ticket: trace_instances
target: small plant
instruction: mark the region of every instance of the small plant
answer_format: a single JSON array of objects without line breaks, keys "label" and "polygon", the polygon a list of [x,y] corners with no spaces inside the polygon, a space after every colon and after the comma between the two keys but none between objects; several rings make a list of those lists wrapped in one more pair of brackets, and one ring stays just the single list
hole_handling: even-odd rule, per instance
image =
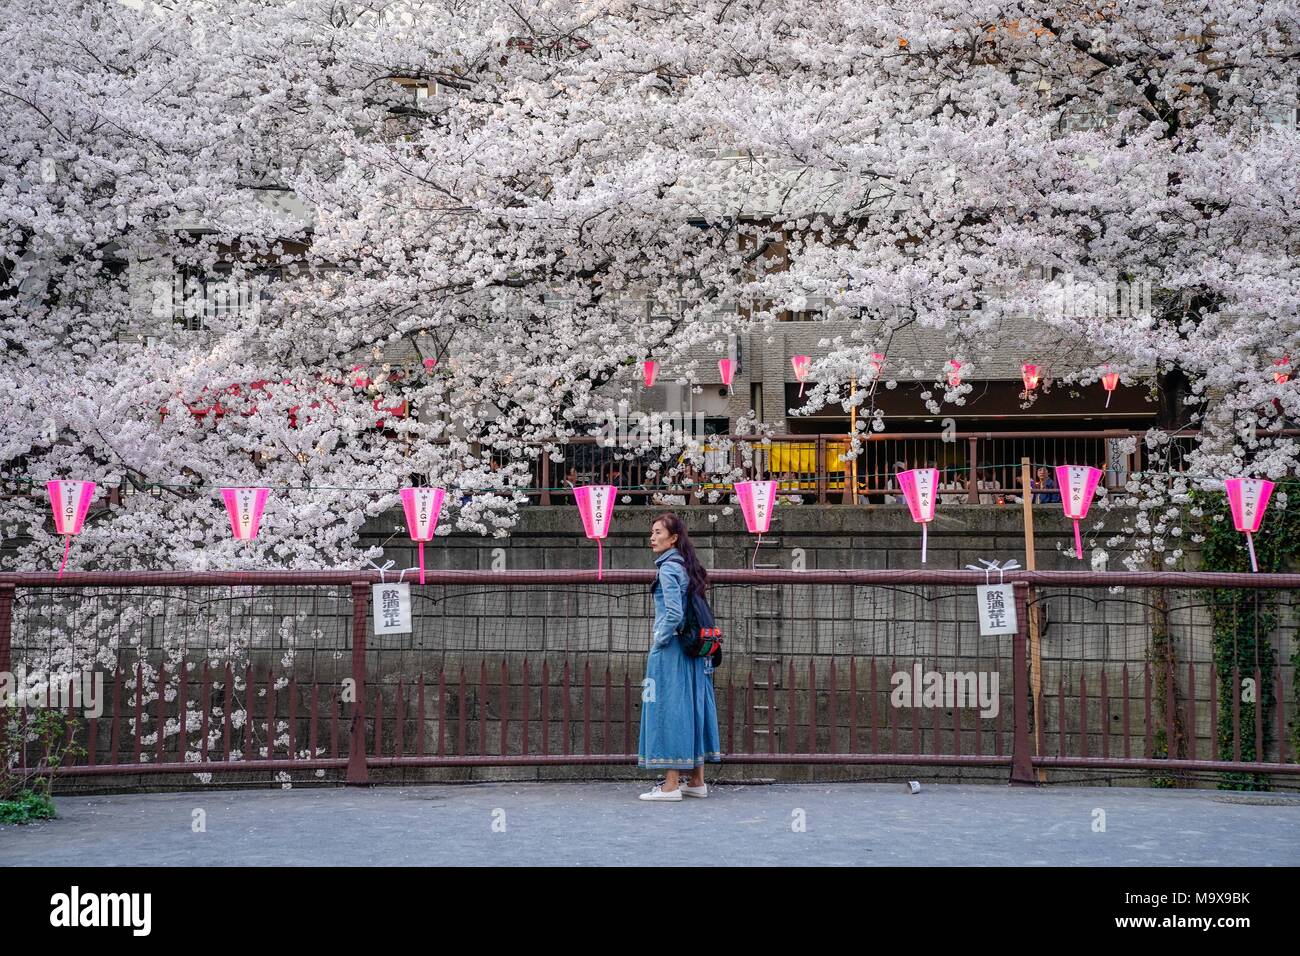
[{"label": "small plant", "polygon": [[34,791],[25,791],[15,800],[0,800],[0,823],[26,823],[33,820],[52,819],[56,815],[52,800],[45,793]]},{"label": "small plant", "polygon": [[[0,823],[24,823],[32,820],[53,818],[55,813],[52,797],[54,770],[65,761],[85,754],[85,749],[75,743],[75,733],[81,722],[59,710],[43,709],[28,710],[25,724],[19,717],[23,712],[13,709],[3,711],[3,724],[0,728]],[[25,751],[28,758],[25,764],[21,758]]]}]

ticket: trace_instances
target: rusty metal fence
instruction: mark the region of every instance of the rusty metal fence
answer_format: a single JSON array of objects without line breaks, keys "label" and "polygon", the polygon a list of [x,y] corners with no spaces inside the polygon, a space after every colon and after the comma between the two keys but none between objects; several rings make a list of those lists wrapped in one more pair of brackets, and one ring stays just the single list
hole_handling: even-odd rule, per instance
[{"label": "rusty metal fence", "polygon": [[[0,672],[20,675],[68,714],[83,755],[54,771],[64,775],[235,774],[340,775],[353,784],[390,768],[635,763],[643,675],[651,628],[650,571],[591,571],[431,572],[426,585],[412,585],[412,632],[375,635],[370,602],[375,572],[337,572],[0,574]],[[1296,774],[1296,678],[1299,575],[1049,572],[1008,574],[1017,598],[1017,633],[980,637],[974,591],[984,575],[965,571],[718,571],[712,572],[712,602],[728,637],[724,662],[714,679],[726,763],[1004,767],[1013,782],[1031,783],[1046,769],[1100,769],[1168,773]],[[103,675],[98,714],[56,689],[85,673]],[[17,751],[20,768],[39,759],[32,742]],[[25,727],[32,701],[8,712]]]}]

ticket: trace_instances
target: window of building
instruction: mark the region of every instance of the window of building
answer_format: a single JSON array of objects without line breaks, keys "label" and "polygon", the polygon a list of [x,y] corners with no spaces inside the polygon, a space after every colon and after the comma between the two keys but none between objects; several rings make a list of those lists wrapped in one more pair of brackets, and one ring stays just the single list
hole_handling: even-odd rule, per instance
[{"label": "window of building", "polygon": [[215,273],[208,273],[195,267],[183,266],[172,277],[172,319],[174,327],[192,331],[204,330],[215,319],[251,314],[259,310],[269,300],[268,283],[281,279],[281,270],[277,268],[260,269],[253,272],[246,272],[243,278],[237,280],[231,275],[228,267],[218,267]]}]

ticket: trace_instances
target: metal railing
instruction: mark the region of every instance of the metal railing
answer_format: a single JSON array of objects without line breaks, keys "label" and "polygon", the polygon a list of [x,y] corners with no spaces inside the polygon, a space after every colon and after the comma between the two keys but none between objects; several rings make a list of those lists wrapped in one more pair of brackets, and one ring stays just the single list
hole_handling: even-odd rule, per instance
[{"label": "metal railing", "polygon": [[[595,571],[429,572],[426,586],[412,585],[413,625],[409,635],[375,635],[370,604],[374,572],[338,572],[0,574],[0,672],[105,673],[101,712],[92,718],[64,699],[85,756],[54,771],[62,775],[114,777],[185,773],[338,772],[351,784],[396,767],[633,764],[651,619],[650,571]],[[1300,574],[1019,572],[1006,575],[1016,595],[1018,629],[1010,636],[980,637],[973,588],[985,575],[961,571],[717,571],[711,572],[711,601],[727,636],[724,663],[714,676],[724,760],[729,763],[1002,767],[1020,784],[1048,769],[1295,775],[1296,637],[1300,624]],[[914,685],[932,675],[981,689],[981,699],[927,701]],[[1254,650],[1244,656],[1225,646],[1221,635],[1238,625]],[[39,759],[23,747],[19,767]],[[1153,656],[1156,634],[1170,653]]]},{"label": "metal railing", "polygon": [[[690,504],[715,492],[730,492],[731,483],[711,476],[736,470],[753,479],[776,479],[781,493],[807,503],[876,504],[903,502],[895,475],[912,467],[938,468],[944,504],[998,505],[1022,494],[1021,461],[1027,458],[1034,470],[1062,464],[1090,464],[1103,470],[1106,488],[1119,489],[1151,463],[1143,440],[1145,432],[1124,431],[963,432],[945,436],[932,432],[871,434],[854,461],[847,459],[850,443],[844,434],[754,436],[734,434],[700,436],[705,467],[696,469],[683,457],[666,464],[655,454],[606,445],[597,437],[575,436],[564,445],[564,463],[555,463],[543,454],[532,465],[531,483],[524,491],[537,504],[572,503],[572,492],[564,483],[566,475],[576,471],[576,484],[612,483],[634,503]],[[1179,471],[1199,436],[1184,432],[1163,449],[1161,468]],[[678,471],[671,477],[664,477],[666,467]]]}]

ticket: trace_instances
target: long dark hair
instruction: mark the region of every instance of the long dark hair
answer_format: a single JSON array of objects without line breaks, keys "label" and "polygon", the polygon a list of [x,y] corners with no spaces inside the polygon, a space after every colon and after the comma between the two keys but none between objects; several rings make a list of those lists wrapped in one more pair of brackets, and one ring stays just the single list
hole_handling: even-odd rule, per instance
[{"label": "long dark hair", "polygon": [[665,512],[656,517],[651,523],[662,523],[669,534],[677,536],[676,548],[683,559],[688,577],[688,594],[701,596],[709,585],[707,571],[699,560],[684,523],[675,513]]}]

